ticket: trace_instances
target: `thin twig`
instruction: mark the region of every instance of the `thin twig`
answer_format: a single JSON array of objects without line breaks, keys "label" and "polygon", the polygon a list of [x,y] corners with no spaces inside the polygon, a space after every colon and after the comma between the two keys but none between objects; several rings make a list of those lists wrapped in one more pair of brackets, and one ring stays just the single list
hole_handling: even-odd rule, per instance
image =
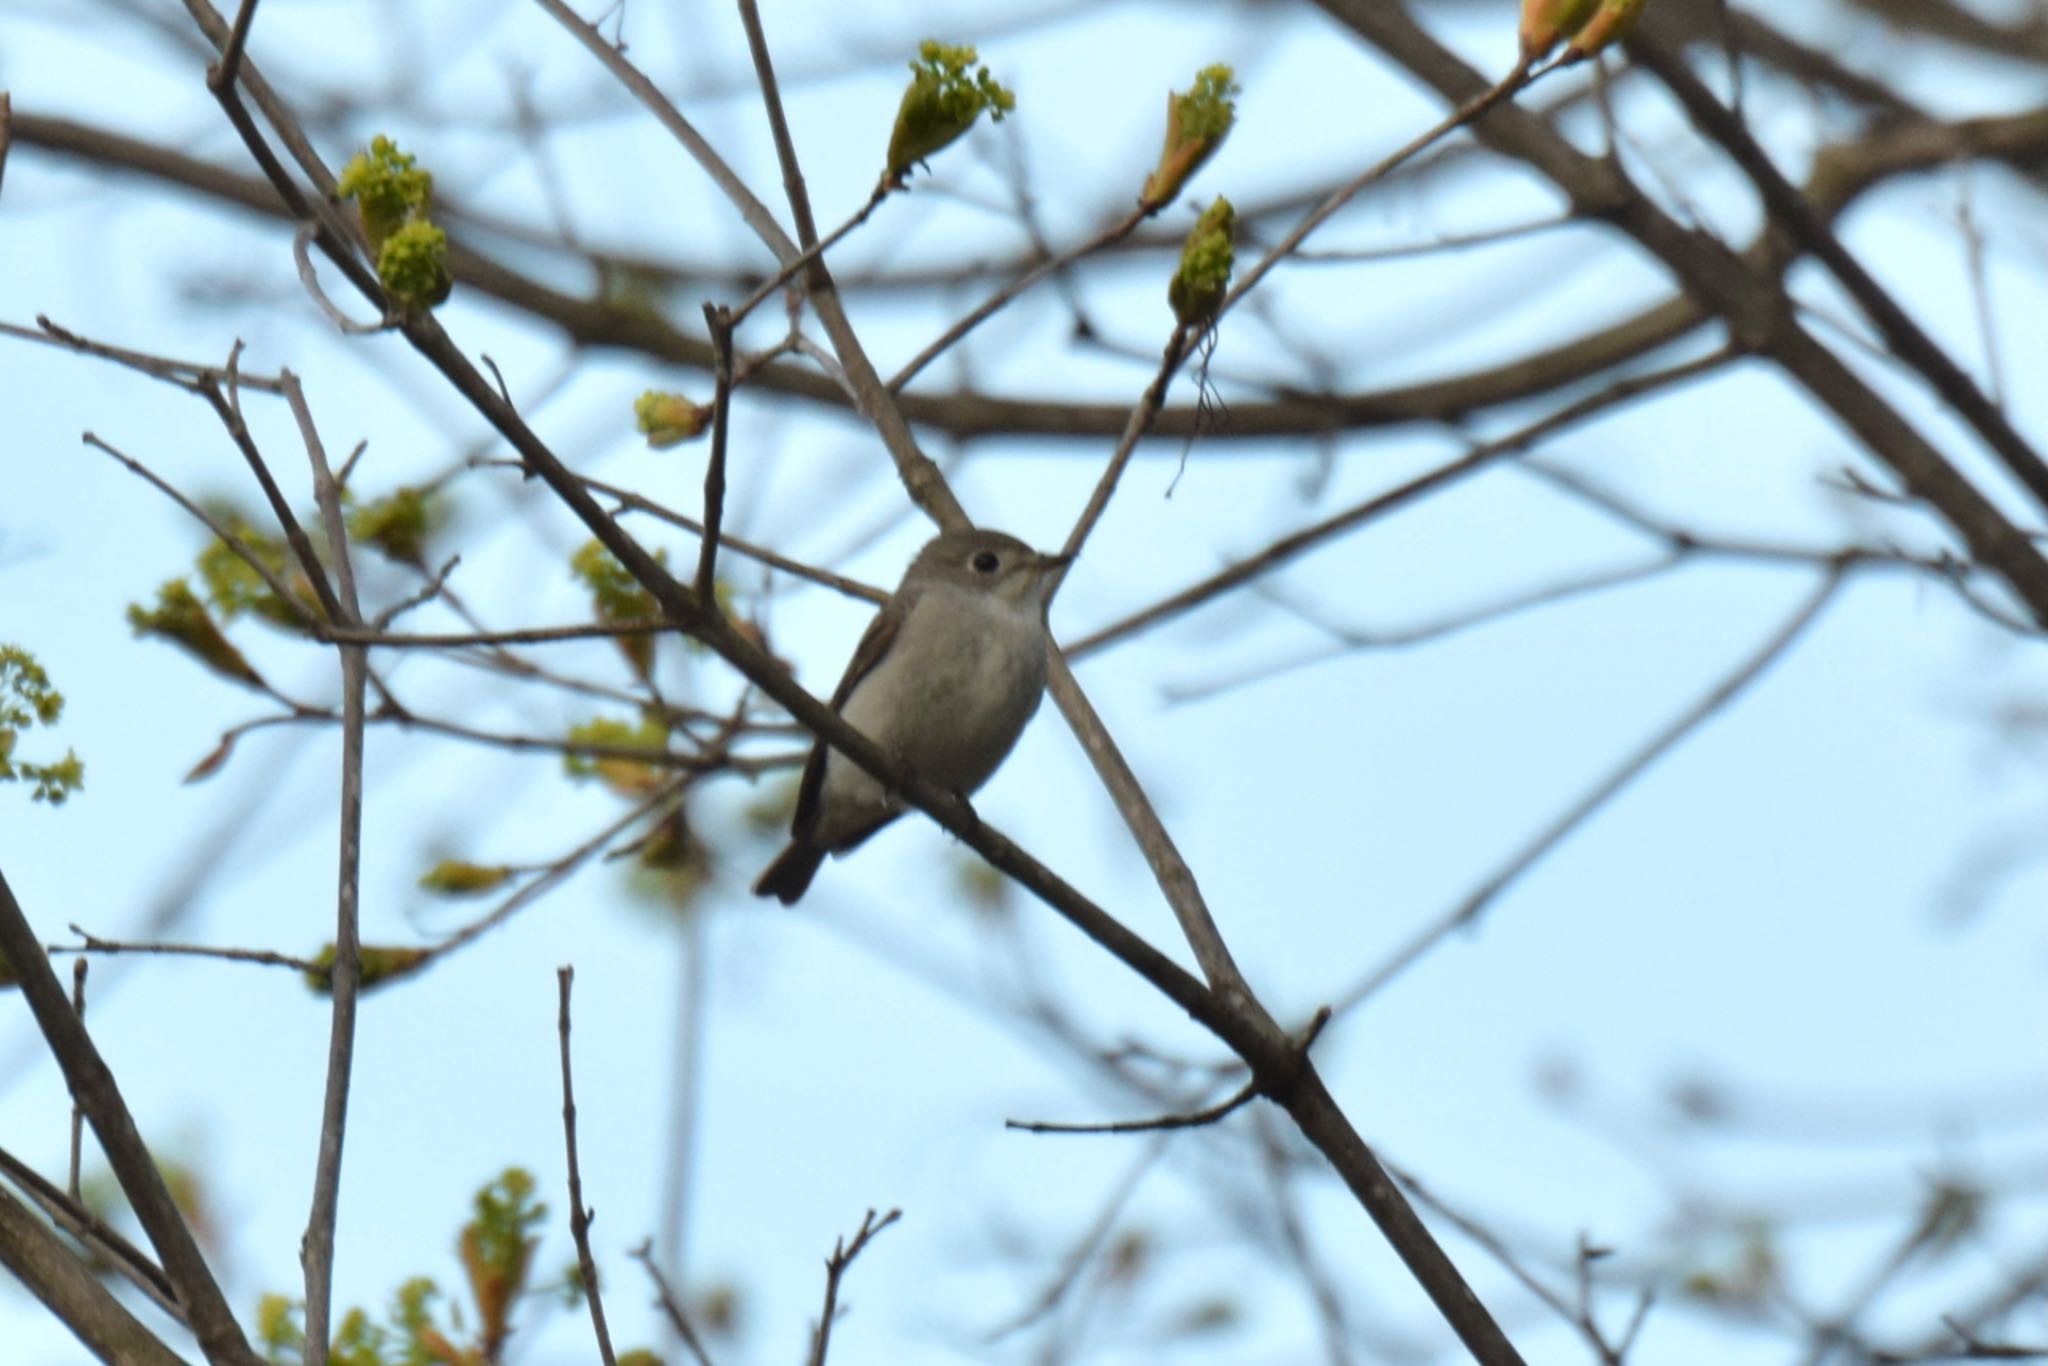
[{"label": "thin twig", "polygon": [[[81,1198],[81,1175],[84,1113],[79,1103],[74,1096],[70,1120],[69,1147],[66,1191],[75,1202]],[[82,1026],[86,1015],[86,988],[89,960],[81,957],[73,965],[72,977],[73,981],[72,1000],[73,1008]]]},{"label": "thin twig", "polygon": [[1270,1122],[1275,1116],[1257,1115],[1251,1126],[1258,1139],[1261,1173],[1266,1185],[1266,1217],[1277,1230],[1280,1241],[1306,1289],[1320,1327],[1326,1360],[1333,1366],[1353,1366],[1353,1330],[1347,1319],[1343,1299],[1302,1215],[1300,1189],[1292,1179],[1296,1173],[1293,1147]]},{"label": "thin twig", "polygon": [[[823,586],[853,598],[875,604],[887,603],[890,595],[886,590],[803,563],[758,544],[721,532],[720,547],[795,577]],[[705,529],[701,521],[678,512],[627,488],[585,475],[572,475],[583,488],[615,500],[620,510],[641,513],[701,537]],[[525,469],[521,461],[495,460],[481,463],[495,467]]]},{"label": "thin twig", "polygon": [[577,1254],[579,1271],[602,1361],[608,1366],[617,1366],[600,1294],[598,1271],[589,1238],[589,1228],[594,1216],[584,1205],[578,1155],[576,1117],[571,1064],[571,994],[574,972],[573,965],[558,968],[558,1024],[568,1192],[571,1207],[569,1223]]},{"label": "thin twig", "polygon": [[823,1310],[814,1338],[808,1366],[825,1366],[831,1329],[837,1314],[837,1301],[841,1281],[848,1267],[873,1238],[901,1217],[901,1209],[892,1209],[878,1220],[874,1210],[870,1209],[866,1213],[850,1245],[838,1239],[832,1254],[827,1260],[827,1276]]},{"label": "thin twig", "polygon": [[[894,397],[877,373],[852,326],[824,259],[814,255],[805,272],[810,301],[834,348],[862,415],[873,425],[897,467],[899,477],[912,501],[943,529],[961,529],[971,523],[937,466],[921,451]],[[739,0],[739,9],[792,214],[804,248],[815,247],[818,238],[804,180],[782,104],[766,36],[755,0]]]},{"label": "thin twig", "polygon": [[1369,649],[1399,649],[1444,638],[1506,619],[1530,610],[1587,595],[1633,585],[1677,569],[1686,562],[1683,555],[1667,550],[1639,564],[1570,576],[1417,626],[1383,630],[1363,629],[1324,619],[1301,603],[1289,599],[1278,584],[1255,583],[1250,587],[1267,601],[1307,621],[1333,639],[1291,657],[1259,662],[1229,674],[1183,682],[1168,682],[1160,688],[1163,700],[1176,705],[1197,701]]},{"label": "thin twig", "polygon": [[1977,222],[1973,205],[1975,181],[1971,167],[1964,166],[1957,208],[1957,221],[1964,245],[1966,267],[1979,330],[1989,401],[2003,412],[2007,407],[2002,351],[1989,274],[1984,235]]},{"label": "thin twig", "polygon": [[1740,118],[1718,102],[1681,59],[1646,39],[1630,38],[1629,55],[1665,85],[1703,135],[1720,146],[1754,184],[1770,214],[1832,274],[1884,336],[1894,353],[1919,373],[1952,410],[1979,434],[2008,470],[2030,491],[2038,508],[2048,513],[2048,463],[1950,356],[1852,255],[1798,188],[1791,184],[1750,134]]},{"label": "thin twig", "polygon": [[[304,601],[244,540],[208,511],[140,462],[88,430],[81,437],[83,443],[108,454],[175,502],[204,526],[258,575],[280,604],[292,612],[309,632],[315,631],[323,624]],[[293,706],[288,699],[272,692],[280,701]],[[270,691],[258,678],[259,690]]]},{"label": "thin twig", "polygon": [[1069,1292],[1092,1257],[1101,1246],[1142,1181],[1166,1150],[1168,1139],[1160,1134],[1143,1151],[1111,1192],[1087,1230],[1077,1240],[1057,1272],[1033,1302],[989,1332],[983,1341],[991,1346],[1049,1314]]},{"label": "thin twig", "polygon": [[[1251,1101],[1264,1089],[1266,1082],[1254,1076],[1229,1098],[1198,1110],[1141,1120],[1086,1124],[1069,1124],[1009,1120],[1005,1122],[1006,1129],[1035,1133],[1062,1134],[1117,1134],[1173,1131],[1214,1125]],[[1303,1061],[1332,1016],[1330,1009],[1325,1007],[1318,1010],[1300,1034],[1298,1046]]]},{"label": "thin twig", "polygon": [[[328,577],[328,572],[271,472],[242,417],[216,385],[202,391],[245,460],[265,498],[327,621],[360,623],[360,611],[344,611],[342,603]],[[289,372],[281,372],[280,382],[289,403],[296,385]],[[304,403],[302,394],[293,406],[303,432],[309,428],[309,419],[302,414]]]},{"label": "thin twig", "polygon": [[1523,61],[1499,82],[1458,106],[1446,117],[1329,194],[1230,288],[1218,310],[1219,319],[1310,235],[1354,197],[1451,132],[1480,118],[1503,101],[1510,99],[1550,69],[1532,72],[1530,62]]},{"label": "thin twig", "polygon": [[185,1314],[165,1273],[140,1249],[98,1215],[77,1196],[65,1192],[6,1149],[0,1147],[0,1173],[41,1210],[49,1221],[86,1247],[104,1267],[111,1267],[175,1322],[186,1325]]},{"label": "thin twig", "polygon": [[[1605,1364],[1620,1360],[1593,1323],[1589,1310],[1577,1313],[1562,1294],[1539,1279],[1490,1228],[1446,1204],[1432,1193],[1414,1175],[1391,1165],[1389,1170],[1415,1200],[1447,1221],[1482,1248],[1528,1292],[1587,1338]],[[1583,1254],[1578,1263],[1583,1271],[1590,1264]]]},{"label": "thin twig", "polygon": [[1199,884],[1119,747],[1102,722],[1058,645],[1048,644],[1047,689],[1078,740],[1148,864],[1211,990],[1228,999],[1233,1007],[1250,1011],[1262,1030],[1274,1025],[1258,1004],[1228,948],[1200,890]]},{"label": "thin twig", "polygon": [[[224,372],[213,364],[180,360],[92,341],[53,322],[47,315],[37,314],[37,330],[0,322],[0,334],[66,349],[105,360],[197,395],[205,385],[223,380]],[[276,394],[279,390],[276,378],[244,374],[240,376],[241,387]]]},{"label": "thin twig", "polygon": [[[1099,776],[1153,872],[1211,988],[1239,998],[1244,1007],[1263,1016],[1202,896],[1197,879],[1058,648],[1049,648],[1048,688]],[[1184,324],[1176,327],[1167,344],[1157,373],[1132,411],[1124,433],[1068,537],[1062,554],[1071,562],[1105,509],[1131,454],[1156,415],[1173,376],[1186,354],[1191,330]]]},{"label": "thin twig", "polygon": [[597,639],[619,640],[675,630],[673,624],[659,617],[613,622],[494,631],[434,633],[394,633],[377,628],[325,627],[321,635],[334,641],[383,649],[434,649],[481,648],[531,644],[569,643]]},{"label": "thin twig", "polygon": [[91,1265],[21,1203],[0,1189],[0,1264],[99,1360],[130,1366],[185,1366],[181,1359],[123,1305]]},{"label": "thin twig", "polygon": [[1539,441],[1616,406],[1664,388],[1709,374],[1727,364],[1733,352],[1721,350],[1658,371],[1626,377],[1504,436],[1474,446],[1465,456],[1283,537],[1263,549],[1155,603],[1091,633],[1065,647],[1071,658],[1080,658],[1178,616],[1375,517],[1388,513],[1420,496],[1471,474],[1500,458],[1524,451]]},{"label": "thin twig", "polygon": [[666,803],[674,800],[686,779],[677,779],[661,787],[558,859],[536,878],[510,895],[492,910],[425,951],[422,964],[439,959],[458,950],[508,919],[519,910],[562,881],[626,829]]},{"label": "thin twig", "polygon": [[208,73],[208,85],[217,89],[233,86],[238,74],[258,0],[243,0],[224,48]]},{"label": "thin twig", "polygon": [[708,999],[706,926],[703,914],[684,913],[675,932],[677,960],[675,988],[670,994],[672,1009],[670,1057],[671,1065],[661,1151],[665,1154],[656,1225],[656,1247],[662,1264],[686,1279],[690,1263],[688,1241],[692,1200],[697,1193],[698,1158],[702,1137],[700,1122],[703,1089]]},{"label": "thin twig", "polygon": [[714,604],[716,558],[722,522],[726,489],[726,463],[730,401],[734,381],[733,360],[733,331],[736,319],[731,310],[707,302],[703,309],[713,346],[715,383],[710,450],[704,479],[703,520],[695,589],[701,602]]},{"label": "thin twig", "polygon": [[712,1366],[711,1360],[681,1303],[653,1259],[651,1243],[644,1243],[629,1254],[642,1265],[655,1285],[660,1305],[679,1338],[700,1366]]},{"label": "thin twig", "polygon": [[864,224],[891,192],[891,187],[886,183],[879,183],[866,203],[838,228],[784,263],[776,273],[760,285],[739,304],[730,310],[733,322],[743,321],[762,302],[854,230]]},{"label": "thin twig", "polygon": [[1214,1125],[1244,1106],[1259,1095],[1261,1083],[1254,1077],[1227,1099],[1202,1109],[1139,1120],[1087,1123],[1005,1120],[1005,1129],[1036,1134],[1126,1134],[1175,1131]]},{"label": "thin twig", "polygon": [[1110,458],[1068,536],[1061,552],[1070,560],[1078,556],[1088,536],[1103,513],[1136,446],[1151,426],[1162,406],[1167,389],[1185,359],[1191,337],[1191,329],[1184,323],[1176,326],[1166,345],[1157,372],[1131,413],[1124,432],[1113,449]]},{"label": "thin twig", "polygon": [[1077,261],[1122,241],[1151,215],[1140,207],[1094,237],[1058,255],[1046,258],[1010,283],[998,289],[973,310],[951,325],[903,366],[887,383],[888,392],[897,393],[931,363],[982,323],[1048,276],[1065,270]]},{"label": "thin twig", "polygon": [[282,967],[325,978],[327,969],[313,961],[273,951],[174,943],[109,940],[93,934],[74,923],[67,927],[83,941],[77,945],[49,945],[48,952],[59,955],[100,953],[110,955],[125,953],[198,957]]},{"label": "thin twig", "polygon": [[121,1095],[115,1079],[72,1010],[61,985],[4,875],[0,872],[0,949],[16,973],[18,987],[62,1072],[70,1092],[84,1108],[107,1161],[158,1256],[194,1334],[211,1362],[240,1366],[262,1366],[241,1329]]},{"label": "thin twig", "polygon": [[[343,643],[338,648],[342,690],[342,731],[334,953],[328,976],[331,1007],[330,1035],[320,1134],[308,1222],[300,1250],[305,1280],[306,1366],[324,1366],[330,1332],[334,1246],[361,974],[359,915],[366,691],[368,679],[367,647]],[[285,396],[297,422],[311,467],[314,490],[334,566],[338,592],[325,589],[325,575],[307,545],[300,553],[333,622],[359,626],[362,620],[340,495],[315,424],[297,379],[287,370],[281,374]],[[244,451],[261,470],[252,441]]]}]

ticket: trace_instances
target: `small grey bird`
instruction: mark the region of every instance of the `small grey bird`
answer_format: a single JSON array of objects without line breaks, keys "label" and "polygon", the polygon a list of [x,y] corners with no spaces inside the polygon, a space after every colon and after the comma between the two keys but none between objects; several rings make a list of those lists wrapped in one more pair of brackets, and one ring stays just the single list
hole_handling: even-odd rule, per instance
[{"label": "small grey bird", "polygon": [[[830,702],[851,725],[925,778],[966,796],[976,790],[1000,765],[1041,703],[1050,638],[1046,618],[1049,594],[1068,558],[1042,555],[1014,537],[989,530],[949,531],[928,542],[909,567],[896,593],[870,624]],[[754,884],[754,892],[792,905],[803,895],[826,854],[844,854],[900,814],[904,805],[864,770],[820,741],[813,745],[801,778],[790,843]]]}]

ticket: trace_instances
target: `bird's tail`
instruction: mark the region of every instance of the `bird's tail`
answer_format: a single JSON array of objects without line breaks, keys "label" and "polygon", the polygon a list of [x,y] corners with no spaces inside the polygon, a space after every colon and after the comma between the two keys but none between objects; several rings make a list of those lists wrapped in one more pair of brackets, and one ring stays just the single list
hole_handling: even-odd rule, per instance
[{"label": "bird's tail", "polygon": [[827,853],[823,848],[793,840],[758,878],[752,889],[755,895],[776,898],[786,906],[793,905],[806,891]]}]

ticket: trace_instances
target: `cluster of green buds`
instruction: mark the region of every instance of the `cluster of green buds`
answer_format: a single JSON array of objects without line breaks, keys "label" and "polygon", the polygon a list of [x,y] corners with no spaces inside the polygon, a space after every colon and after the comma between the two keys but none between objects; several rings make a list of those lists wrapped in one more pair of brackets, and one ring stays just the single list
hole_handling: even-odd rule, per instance
[{"label": "cluster of green buds", "polygon": [[[402,979],[424,968],[433,958],[433,950],[416,946],[387,946],[363,944],[358,946],[359,989],[368,991]],[[332,993],[332,971],[337,959],[337,947],[331,942],[322,946],[310,961],[314,969],[304,974],[305,983],[316,994],[327,995]]]},{"label": "cluster of green buds", "polygon": [[431,487],[406,485],[383,497],[350,509],[346,525],[353,539],[372,546],[394,562],[424,569],[428,539],[447,519],[446,501]]},{"label": "cluster of green buds", "polygon": [[891,134],[882,185],[900,189],[912,168],[964,135],[985,110],[998,122],[1016,107],[1014,94],[995,80],[985,65],[970,73],[978,58],[977,49],[968,45],[949,45],[927,40],[920,44],[919,59],[909,64],[914,76],[903,96]]},{"label": "cluster of green buds", "polygon": [[1561,42],[1568,42],[1561,64],[1576,62],[1596,54],[1620,39],[1640,14],[1647,0],[1522,0],[1520,39],[1523,62],[1532,63],[1549,54]]},{"label": "cluster of green buds", "polygon": [[[603,716],[570,726],[566,734],[565,770],[573,779],[596,778],[617,796],[638,801],[652,795],[668,780],[673,768],[661,762],[668,752],[669,729],[658,716],[644,713],[636,723]],[[576,751],[597,747],[620,752],[590,755]],[[647,756],[646,761],[629,757],[629,751],[643,751]]]},{"label": "cluster of green buds", "polygon": [[1169,93],[1164,146],[1158,164],[1145,181],[1140,198],[1142,209],[1151,214],[1172,201],[1189,178],[1217,151],[1235,122],[1235,97],[1241,90],[1229,65],[1214,64],[1198,72],[1190,91]]},{"label": "cluster of green buds", "polygon": [[83,784],[83,764],[74,751],[68,751],[63,759],[41,764],[19,757],[15,751],[22,732],[38,726],[49,728],[60,719],[66,701],[54,686],[44,668],[24,647],[0,643],[0,783],[24,781],[31,785],[32,799],[60,806]]},{"label": "cluster of green buds", "polygon": [[1226,294],[1234,262],[1235,209],[1227,199],[1219,196],[1198,220],[1185,242],[1180,264],[1169,285],[1168,298],[1178,321],[1186,327],[1202,327],[1213,321]]},{"label": "cluster of green buds", "polygon": [[379,278],[392,299],[407,313],[430,309],[447,299],[453,282],[447,267],[446,232],[431,222],[432,174],[415,166],[416,156],[400,152],[388,137],[377,135],[366,152],[359,153],[347,163],[336,185],[341,197],[355,201],[362,226],[376,263]]},{"label": "cluster of green buds", "polygon": [[147,609],[135,603],[127,608],[127,620],[137,636],[158,636],[183,650],[218,675],[253,688],[265,688],[263,680],[234,645],[227,638],[209,610],[192,589],[188,580],[181,577],[169,581],[160,588],[156,607]]},{"label": "cluster of green buds", "polygon": [[[598,541],[592,538],[571,557],[571,574],[589,590],[597,620],[610,626],[630,622],[643,622],[662,615],[658,604],[650,592]],[[651,632],[617,635],[614,643],[643,682],[651,679],[655,661],[656,638]],[[657,552],[657,562],[666,563],[666,552]]]},{"label": "cluster of green buds", "polygon": [[677,393],[649,389],[633,403],[638,431],[645,437],[650,448],[666,449],[697,437],[706,432],[712,417],[712,407],[700,405]]}]

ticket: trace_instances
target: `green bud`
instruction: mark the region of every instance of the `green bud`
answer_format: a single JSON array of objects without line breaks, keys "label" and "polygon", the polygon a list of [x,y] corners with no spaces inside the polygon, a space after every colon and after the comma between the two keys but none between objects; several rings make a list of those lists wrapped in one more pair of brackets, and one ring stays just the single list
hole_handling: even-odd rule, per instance
[{"label": "green bud", "polygon": [[408,314],[430,309],[446,300],[453,285],[447,265],[447,240],[444,230],[421,217],[403,223],[386,238],[376,257],[379,278],[395,302]]},{"label": "green bud", "polygon": [[1592,15],[1601,0],[1523,0],[1520,27],[1520,43],[1524,61],[1533,61],[1547,54],[1562,40],[1575,34]]},{"label": "green bud", "polygon": [[701,435],[708,428],[712,415],[711,407],[698,404],[679,394],[649,389],[635,401],[634,410],[638,429],[646,438],[650,449],[666,449]]},{"label": "green bud", "polygon": [[386,496],[351,510],[346,521],[350,535],[359,541],[373,546],[392,561],[416,567],[424,567],[427,537],[445,520],[445,502],[432,490],[406,485]]},{"label": "green bud", "polygon": [[[358,949],[361,988],[366,991],[406,976],[424,966],[431,959],[430,950],[409,946],[395,947],[363,944]],[[304,974],[308,984],[317,994],[330,994],[332,989],[330,975],[336,956],[335,946],[329,942],[312,960],[322,971]]]},{"label": "green bud", "polygon": [[168,581],[159,590],[157,607],[149,610],[131,603],[126,617],[137,636],[158,636],[181,648],[222,677],[259,689],[264,686],[262,679],[220,629],[205,605],[197,598],[184,578]]},{"label": "green bud", "polygon": [[904,93],[890,139],[883,182],[891,188],[900,188],[911,169],[965,134],[985,109],[997,123],[1016,106],[1013,93],[996,81],[984,65],[970,77],[968,70],[979,58],[973,46],[941,44],[928,39],[920,45],[920,59],[910,64],[914,78]]},{"label": "green bud", "polygon": [[1645,0],[1600,0],[1598,10],[1573,34],[1564,60],[1568,63],[1591,57],[1620,39],[1634,23],[1644,7]]},{"label": "green bud", "polygon": [[377,135],[366,152],[359,153],[346,164],[336,186],[341,198],[354,200],[373,253],[381,250],[384,241],[410,218],[425,216],[430,208],[433,182],[432,173],[415,168],[416,156],[401,153],[387,136]]},{"label": "green bud", "polygon": [[1171,202],[1188,179],[1216,152],[1235,122],[1235,96],[1241,91],[1230,65],[1218,64],[1200,70],[1189,92],[1169,94],[1165,142],[1158,165],[1148,177],[1141,193],[1141,206],[1150,213]]},{"label": "green bud", "polygon": [[[594,610],[600,621],[609,624],[642,621],[662,615],[656,600],[598,540],[591,539],[572,556],[570,570],[591,592]],[[615,643],[642,680],[650,678],[654,663],[656,636],[645,632],[615,636]],[[657,562],[666,563],[666,552],[656,552]]]},{"label": "green bud", "polygon": [[420,878],[419,885],[424,890],[441,895],[454,897],[482,895],[496,889],[511,878],[514,870],[504,865],[487,866],[456,860],[445,860],[437,864]]},{"label": "green bud", "polygon": [[1169,301],[1179,322],[1190,327],[1204,326],[1214,319],[1226,294],[1234,262],[1234,208],[1227,199],[1219,196],[1198,220],[1185,242],[1181,262],[1169,286]]},{"label": "green bud", "polygon": [[337,181],[337,193],[354,201],[382,283],[399,307],[408,314],[432,308],[445,300],[453,283],[446,264],[446,234],[429,220],[433,185],[432,173],[416,168],[414,155],[402,153],[388,137],[378,135],[367,151],[352,158]]}]

